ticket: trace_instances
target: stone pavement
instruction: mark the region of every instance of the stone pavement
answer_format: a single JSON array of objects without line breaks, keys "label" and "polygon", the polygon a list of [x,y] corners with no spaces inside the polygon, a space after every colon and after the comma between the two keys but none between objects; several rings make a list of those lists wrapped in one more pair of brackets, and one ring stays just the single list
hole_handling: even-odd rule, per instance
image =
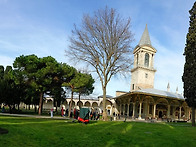
[{"label": "stone pavement", "polygon": [[0,115],[11,116],[25,117],[29,117],[38,118],[45,118],[49,119],[47,118],[55,119],[61,119],[66,120],[71,119],[67,117],[53,116],[53,118],[50,117],[52,116],[46,116],[38,115],[34,115],[20,114],[16,114],[4,113],[0,113]]}]

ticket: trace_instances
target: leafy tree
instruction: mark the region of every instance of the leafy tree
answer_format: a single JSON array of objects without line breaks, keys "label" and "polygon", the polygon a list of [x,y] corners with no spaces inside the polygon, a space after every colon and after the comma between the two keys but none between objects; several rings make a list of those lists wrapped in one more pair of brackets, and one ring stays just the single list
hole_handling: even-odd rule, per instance
[{"label": "leafy tree", "polygon": [[25,94],[23,98],[23,102],[27,104],[29,104],[31,100],[30,101],[31,94],[30,90],[35,89],[33,90],[37,91],[36,86],[35,88],[36,73],[39,69],[40,59],[35,55],[30,55],[26,56],[22,55],[22,56],[16,58],[13,64],[15,71],[18,82],[24,81],[24,82],[26,89],[24,91]]},{"label": "leafy tree", "polygon": [[3,79],[4,75],[4,66],[1,65],[0,68],[0,79]]},{"label": "leafy tree", "polygon": [[40,93],[39,111],[39,114],[41,114],[43,105],[43,96],[46,91],[50,91],[50,89],[53,79],[54,81],[54,76],[57,72],[58,68],[58,64],[56,60],[52,57],[48,56],[49,57],[44,57],[40,59],[40,67],[38,71],[36,73],[36,77],[35,75],[36,79],[34,85],[36,88]]},{"label": "leafy tree", "polygon": [[75,86],[75,85],[77,81],[76,74],[77,74],[77,70],[73,67],[72,68],[70,65],[69,70],[71,74],[69,75],[72,75],[68,77],[70,78],[67,78],[66,82],[63,83],[63,86],[66,87],[71,90],[71,99],[69,107],[69,112],[68,116],[70,117],[71,111],[73,100],[73,95],[76,87]]},{"label": "leafy tree", "polygon": [[11,66],[7,66],[4,72],[4,66],[0,66],[0,99],[0,103],[2,103],[2,102],[8,105],[10,109],[10,113],[14,107],[15,109],[15,104],[17,104],[18,106],[18,111],[19,109],[19,105],[21,101],[22,101],[22,95],[25,87],[21,85],[23,84],[19,82],[18,83],[17,75],[16,71],[13,70]]},{"label": "leafy tree", "polygon": [[64,89],[62,88],[62,84],[70,81],[73,76],[74,73],[69,70],[73,69],[68,65],[64,63],[59,63],[58,72],[57,72],[51,85],[51,89],[49,95],[52,95],[54,98],[54,105],[56,108],[56,112],[57,110],[57,106],[60,106],[60,103],[64,100],[65,96],[65,92],[66,93]]},{"label": "leafy tree", "polygon": [[0,93],[1,97],[1,101],[5,104],[9,106],[10,113],[12,113],[12,109],[15,108],[15,104],[21,103],[20,102],[20,100],[18,96],[19,92],[18,93],[18,88],[14,80],[14,76],[13,71],[11,66],[7,66],[4,72],[4,74],[0,82],[1,84],[0,83],[1,88]]},{"label": "leafy tree", "polygon": [[[54,96],[55,106],[60,105],[60,103],[62,100],[64,95],[64,91],[61,84],[69,82],[72,78],[74,73],[71,67],[64,63],[58,63],[54,58],[50,56],[41,58],[39,58],[35,55],[31,55],[25,56],[23,55],[15,59],[14,64],[15,69],[17,72],[20,78],[24,80],[27,87],[26,94],[24,101],[27,105],[28,104],[32,103],[37,104],[37,95],[39,92],[39,109],[38,114],[42,114],[43,100],[44,93],[46,93],[52,96]],[[34,92],[30,91],[33,90]],[[57,101],[57,105],[56,104]]]},{"label": "leafy tree", "polygon": [[80,73],[77,73],[76,78],[77,79],[76,82],[76,87],[75,92],[77,92],[79,96],[79,108],[81,107],[80,104],[80,96],[83,95],[88,95],[92,93],[94,89],[93,85],[95,81],[94,80],[90,74],[82,73],[78,72]]},{"label": "leafy tree", "polygon": [[25,93],[28,88],[29,87],[25,84],[25,80],[23,76],[23,73],[17,70],[14,70],[13,72],[14,76],[14,80],[17,87],[17,98],[21,100],[19,102],[18,100],[17,106],[18,104],[18,109],[19,111],[19,106],[21,101],[23,102],[25,101],[24,97],[25,99]]},{"label": "leafy tree", "polygon": [[15,59],[14,64],[14,68],[15,66],[16,70],[21,71],[23,75],[23,77],[26,81],[26,84],[28,84],[34,88],[38,93],[39,91],[39,109],[38,114],[41,114],[43,105],[43,97],[45,92],[50,90],[51,84],[54,79],[56,72],[57,74],[58,68],[58,63],[54,58],[50,56],[41,58],[39,58],[35,55],[32,55],[26,56],[23,55]]},{"label": "leafy tree", "polygon": [[125,20],[117,13],[115,9],[110,9],[106,7],[105,9],[101,9],[95,12],[94,16],[84,15],[83,17],[82,26],[79,30],[76,26],[72,32],[70,39],[71,44],[69,48],[70,50],[66,53],[75,61],[84,61],[93,67],[97,73],[101,82],[103,93],[103,116],[104,120],[107,120],[106,105],[106,95],[107,85],[110,80],[115,74],[120,73],[130,72],[131,65],[132,63],[131,58],[132,60],[131,53],[132,49],[130,45],[133,40],[133,35],[130,30],[130,18]]},{"label": "leafy tree", "polygon": [[4,71],[4,67],[2,66],[0,66],[0,104],[3,103],[3,97],[2,93],[3,81]]},{"label": "leafy tree", "polygon": [[3,97],[2,92],[3,88],[2,90],[3,85],[4,71],[4,66],[1,65],[0,68],[0,105],[3,101]]},{"label": "leafy tree", "polygon": [[184,83],[184,94],[186,101],[191,108],[192,106],[192,126],[195,126],[195,117],[196,99],[196,60],[196,2],[195,2],[191,10],[189,11],[190,15],[190,19],[189,23],[190,25],[189,30],[187,34],[186,41],[186,45],[184,53],[185,57],[185,60],[184,71],[182,79]]}]

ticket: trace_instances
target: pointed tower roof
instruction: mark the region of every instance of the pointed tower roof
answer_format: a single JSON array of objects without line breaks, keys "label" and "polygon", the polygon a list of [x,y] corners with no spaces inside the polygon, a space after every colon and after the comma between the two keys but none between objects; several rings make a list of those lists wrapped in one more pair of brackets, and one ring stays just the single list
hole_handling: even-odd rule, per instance
[{"label": "pointed tower roof", "polygon": [[178,86],[176,89],[176,94],[178,94]]},{"label": "pointed tower roof", "polygon": [[169,93],[170,91],[170,85],[168,81],[167,90]]},{"label": "pointed tower roof", "polygon": [[139,46],[145,45],[149,45],[152,46],[151,43],[149,34],[147,26],[147,23],[146,26],[141,38],[139,44]]}]

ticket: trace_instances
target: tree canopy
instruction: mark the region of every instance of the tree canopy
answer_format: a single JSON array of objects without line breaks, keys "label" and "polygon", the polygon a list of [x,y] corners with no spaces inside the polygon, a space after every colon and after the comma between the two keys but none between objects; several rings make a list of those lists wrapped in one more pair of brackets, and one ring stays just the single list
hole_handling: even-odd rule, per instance
[{"label": "tree canopy", "polygon": [[76,87],[74,91],[78,93],[79,97],[79,107],[81,107],[80,104],[80,96],[83,95],[88,95],[92,93],[94,89],[93,85],[95,81],[94,80],[90,74],[84,73],[79,72],[79,73],[76,74],[75,81],[76,83]]}]

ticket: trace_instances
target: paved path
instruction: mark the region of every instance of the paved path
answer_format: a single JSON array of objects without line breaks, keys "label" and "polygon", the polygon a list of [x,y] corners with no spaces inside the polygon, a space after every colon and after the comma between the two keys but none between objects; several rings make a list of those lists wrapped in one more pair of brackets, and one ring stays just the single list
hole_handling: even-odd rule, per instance
[{"label": "paved path", "polygon": [[[16,116],[23,117],[27,117],[40,118],[52,118],[49,116],[35,115],[31,115],[21,114],[14,114],[4,113],[0,113],[0,115],[11,116]],[[51,119],[60,119],[67,120],[71,118],[65,117],[61,117],[55,116]]]}]

